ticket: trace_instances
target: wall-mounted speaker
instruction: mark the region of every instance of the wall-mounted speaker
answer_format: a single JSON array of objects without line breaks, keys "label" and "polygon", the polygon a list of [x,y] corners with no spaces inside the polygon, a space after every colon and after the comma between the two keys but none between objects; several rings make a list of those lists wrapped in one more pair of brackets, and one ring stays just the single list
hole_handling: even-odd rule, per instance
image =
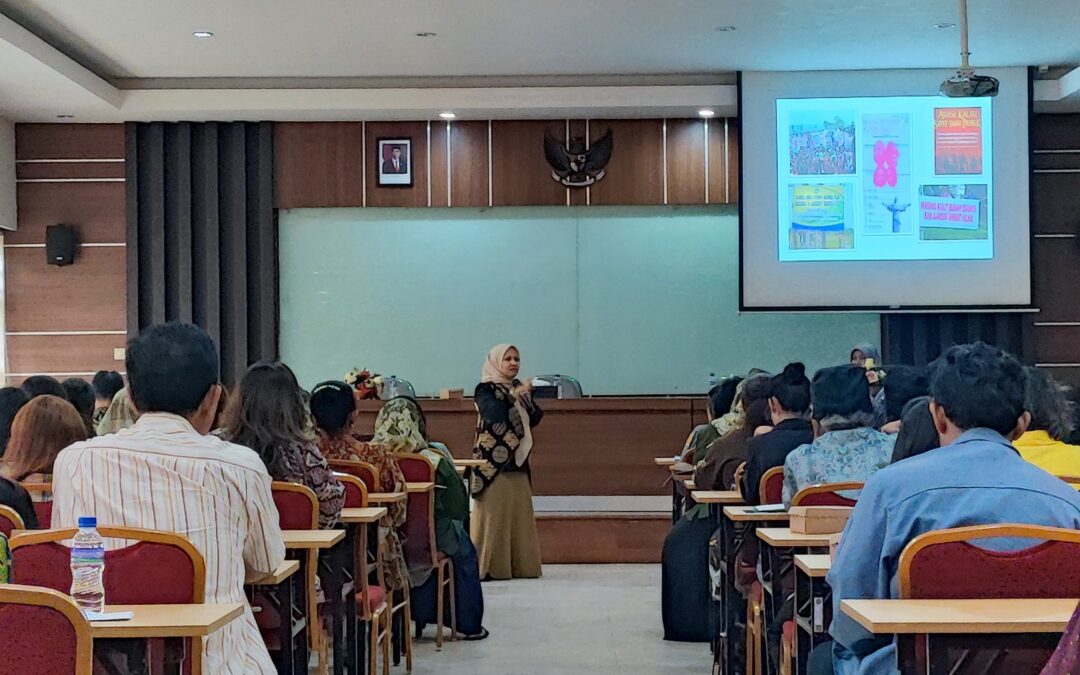
[{"label": "wall-mounted speaker", "polygon": [[78,246],[77,231],[72,225],[60,224],[46,227],[46,243],[47,263],[51,265],[63,266],[73,264]]}]

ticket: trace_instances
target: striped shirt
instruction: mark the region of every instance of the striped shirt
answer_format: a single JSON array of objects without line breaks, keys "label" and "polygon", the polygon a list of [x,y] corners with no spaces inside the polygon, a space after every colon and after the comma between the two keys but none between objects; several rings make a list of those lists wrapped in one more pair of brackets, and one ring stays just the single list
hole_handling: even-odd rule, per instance
[{"label": "striped shirt", "polygon": [[[285,549],[271,492],[271,480],[260,458],[252,450],[198,433],[185,419],[171,414],[153,413],[142,416],[132,428],[72,445],[58,454],[53,471],[54,505],[51,525],[57,528],[76,527],[78,516],[96,516],[100,525],[125,526],[177,532],[187,537],[204,556],[206,567],[206,603],[241,602],[247,605],[244,589],[245,573],[270,573],[283,561]],[[244,675],[276,672],[249,607],[243,616],[205,639],[204,668],[206,673]],[[106,541],[108,548],[118,543]]]}]

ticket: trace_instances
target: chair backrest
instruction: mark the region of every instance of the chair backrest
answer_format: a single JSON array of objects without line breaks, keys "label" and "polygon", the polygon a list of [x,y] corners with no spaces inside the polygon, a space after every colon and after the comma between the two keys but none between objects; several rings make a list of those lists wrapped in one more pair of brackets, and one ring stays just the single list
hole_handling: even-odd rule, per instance
[{"label": "chair backrest", "polygon": [[335,471],[355,476],[363,481],[369,493],[376,492],[380,492],[379,472],[372,464],[365,462],[335,459],[327,462]]},{"label": "chair backrest", "polygon": [[[963,527],[928,532],[913,539],[904,549],[899,559],[899,590],[901,599],[967,599],[1080,597],[1080,530],[1021,524],[1001,524]],[[1012,551],[996,551],[974,545],[975,540],[1019,537],[1038,541],[1028,548]]]},{"label": "chair backrest", "polygon": [[[413,492],[408,493],[406,521],[402,529],[404,534],[403,548],[406,560],[410,567],[417,565],[436,565],[438,557],[438,552],[435,537],[435,526],[434,507],[435,491]],[[395,453],[394,458],[407,482],[435,482],[435,466],[431,460],[421,454],[407,453]]]},{"label": "chair backrest", "polygon": [[366,507],[368,503],[368,491],[364,482],[357,477],[350,474],[338,474],[336,477],[345,489],[345,497],[344,508],[359,508]]},{"label": "chair backrest", "polygon": [[11,507],[4,505],[0,505],[0,532],[9,538],[14,530],[25,530],[25,525],[20,515]]},{"label": "chair backrest", "polygon": [[319,505],[317,497],[311,489],[301,484],[281,481],[273,481],[272,486],[272,496],[279,514],[279,525],[282,530],[304,530],[319,529]]},{"label": "chair backrest", "polygon": [[63,593],[51,590],[20,585],[0,585],[0,625],[8,628],[0,632],[0,652],[3,656],[4,671],[30,675],[91,675],[93,660],[93,641],[89,625],[74,602]]},{"label": "chair backrest", "polygon": [[844,482],[842,483],[828,483],[811,486],[802,489],[792,498],[791,506],[852,506],[856,505],[856,500],[844,497],[837,493],[844,491],[860,491],[865,485],[861,482]]},{"label": "chair backrest", "polygon": [[[206,582],[205,562],[201,554],[188,539],[176,533],[134,528],[101,526],[97,529],[103,538],[125,540],[128,545],[106,550],[104,582],[107,601],[111,604],[195,604],[204,602]],[[71,539],[78,530],[72,528],[60,530],[27,531],[11,537],[12,577],[17,583],[48,588],[64,593],[71,589],[70,548],[61,542]]]},{"label": "chair backrest", "polygon": [[759,496],[761,504],[777,504],[782,503],[783,481],[784,481],[783,470],[783,466],[778,466],[770,469],[763,474],[760,480],[759,487]]},{"label": "chair backrest", "polygon": [[34,499],[33,505],[40,529],[49,529],[51,526],[52,506],[52,482],[23,482],[21,484]]}]

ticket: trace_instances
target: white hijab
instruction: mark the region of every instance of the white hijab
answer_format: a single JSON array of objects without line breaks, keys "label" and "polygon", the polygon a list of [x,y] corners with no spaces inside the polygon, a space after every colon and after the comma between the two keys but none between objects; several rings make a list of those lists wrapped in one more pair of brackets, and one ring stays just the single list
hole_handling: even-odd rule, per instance
[{"label": "white hijab", "polygon": [[503,370],[502,364],[506,354],[511,349],[518,349],[512,344],[499,344],[489,350],[482,371],[481,382],[499,384],[504,386],[511,392],[511,398],[521,420],[524,432],[519,445],[515,452],[515,462],[519,467],[524,466],[533,445],[530,420],[528,411],[520,397],[514,393],[514,379]]}]

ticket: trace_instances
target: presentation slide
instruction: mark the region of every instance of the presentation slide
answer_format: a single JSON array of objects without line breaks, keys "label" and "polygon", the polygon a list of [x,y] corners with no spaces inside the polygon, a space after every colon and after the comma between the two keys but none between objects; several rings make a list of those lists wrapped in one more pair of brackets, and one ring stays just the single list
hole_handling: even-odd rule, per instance
[{"label": "presentation slide", "polygon": [[805,261],[972,260],[993,259],[993,190],[991,98],[949,99],[938,96],[815,99],[777,99],[776,106],[779,260],[783,262]]},{"label": "presentation slide", "polygon": [[1000,93],[992,98],[950,98],[937,93],[948,69],[806,72],[744,71],[740,77],[739,193],[740,217],[740,309],[746,311],[883,311],[1027,309],[1031,301],[1029,152],[1030,76],[1027,68],[986,68],[979,72],[1000,80]]}]

